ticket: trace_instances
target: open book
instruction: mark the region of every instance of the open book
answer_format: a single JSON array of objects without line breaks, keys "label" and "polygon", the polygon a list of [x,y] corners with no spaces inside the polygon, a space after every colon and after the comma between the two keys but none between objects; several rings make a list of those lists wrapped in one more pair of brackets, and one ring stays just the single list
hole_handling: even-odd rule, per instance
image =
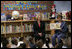
[{"label": "open book", "polygon": [[62,29],[60,27],[61,23],[50,23],[50,27],[51,31],[53,29]]}]

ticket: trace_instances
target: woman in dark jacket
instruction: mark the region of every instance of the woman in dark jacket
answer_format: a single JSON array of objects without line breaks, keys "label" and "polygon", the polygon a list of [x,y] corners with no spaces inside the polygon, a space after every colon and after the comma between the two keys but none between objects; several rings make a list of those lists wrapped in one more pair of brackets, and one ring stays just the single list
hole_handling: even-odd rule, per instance
[{"label": "woman in dark jacket", "polygon": [[41,22],[41,16],[40,14],[37,18],[36,16],[37,20],[38,21],[34,22],[33,26],[34,32],[35,41],[42,39],[44,43],[45,37],[45,24],[42,20]]}]

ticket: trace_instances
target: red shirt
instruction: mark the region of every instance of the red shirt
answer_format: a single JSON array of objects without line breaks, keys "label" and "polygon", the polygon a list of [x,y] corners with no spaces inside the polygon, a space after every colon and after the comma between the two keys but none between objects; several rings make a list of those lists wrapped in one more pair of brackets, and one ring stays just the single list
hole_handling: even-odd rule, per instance
[{"label": "red shirt", "polygon": [[40,24],[39,22],[39,26],[40,28]]}]

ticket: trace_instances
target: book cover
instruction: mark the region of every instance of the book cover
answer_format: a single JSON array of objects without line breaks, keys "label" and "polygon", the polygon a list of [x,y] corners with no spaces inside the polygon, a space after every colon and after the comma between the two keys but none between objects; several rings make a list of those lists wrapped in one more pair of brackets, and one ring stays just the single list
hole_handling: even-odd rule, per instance
[{"label": "book cover", "polygon": [[53,29],[55,29],[55,23],[50,23],[50,27],[51,31]]},{"label": "book cover", "polygon": [[31,31],[34,32],[33,25],[32,23],[31,25],[31,29],[32,27]]},{"label": "book cover", "polygon": [[6,26],[6,33],[8,32],[7,29],[8,31],[8,26]]},{"label": "book cover", "polygon": [[14,34],[16,31],[16,26],[14,24],[13,28],[14,26],[13,30],[14,28]]},{"label": "book cover", "polygon": [[19,32],[21,32],[21,26],[19,24]]},{"label": "book cover", "polygon": [[24,33],[25,31],[25,23],[24,25]]},{"label": "book cover", "polygon": [[26,26],[26,32],[28,32],[29,27],[27,23]]},{"label": "book cover", "polygon": [[29,32],[31,32],[32,28],[31,29],[31,24],[29,24]]},{"label": "book cover", "polygon": [[7,25],[6,27],[6,34],[7,32]]},{"label": "book cover", "polygon": [[16,27],[16,32],[20,31],[19,30],[18,24]]},{"label": "book cover", "polygon": [[61,23],[55,23],[55,29],[62,29],[60,27]]},{"label": "book cover", "polygon": [[27,24],[23,24],[25,25],[25,32],[27,32]]},{"label": "book cover", "polygon": [[1,25],[1,33],[4,33],[4,27],[5,26]]},{"label": "book cover", "polygon": [[68,29],[71,34],[71,25],[68,25]]},{"label": "book cover", "polygon": [[50,23],[50,29],[62,29],[60,27],[61,23]]},{"label": "book cover", "polygon": [[32,27],[31,29],[31,24],[29,24],[28,27],[28,32],[32,32],[31,31]]},{"label": "book cover", "polygon": [[7,33],[11,32],[10,31],[10,29],[8,25],[7,27]]},{"label": "book cover", "polygon": [[24,33],[24,25],[22,25],[22,29]]},{"label": "book cover", "polygon": [[14,33],[14,24],[12,27],[12,33]]},{"label": "book cover", "polygon": [[23,16],[23,20],[27,20],[28,16],[29,15],[25,14]]},{"label": "book cover", "polygon": [[22,32],[24,32],[24,26],[22,24]]}]

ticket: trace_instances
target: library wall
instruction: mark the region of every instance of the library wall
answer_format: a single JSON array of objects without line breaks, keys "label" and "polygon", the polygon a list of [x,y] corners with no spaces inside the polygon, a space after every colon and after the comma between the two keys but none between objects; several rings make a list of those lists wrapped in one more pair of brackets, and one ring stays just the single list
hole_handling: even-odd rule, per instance
[{"label": "library wall", "polygon": [[68,11],[71,11],[71,1],[54,1],[54,3],[56,6],[56,12]]},{"label": "library wall", "polygon": [[[45,4],[48,8],[45,10],[17,10],[21,13],[19,14],[23,14],[29,12],[50,12],[51,11],[51,7],[54,3],[54,1],[40,1],[36,4]],[[14,1],[1,1],[1,13],[6,13],[4,14],[11,13],[12,13],[13,10],[4,10],[4,4],[16,4],[16,2]]]}]

